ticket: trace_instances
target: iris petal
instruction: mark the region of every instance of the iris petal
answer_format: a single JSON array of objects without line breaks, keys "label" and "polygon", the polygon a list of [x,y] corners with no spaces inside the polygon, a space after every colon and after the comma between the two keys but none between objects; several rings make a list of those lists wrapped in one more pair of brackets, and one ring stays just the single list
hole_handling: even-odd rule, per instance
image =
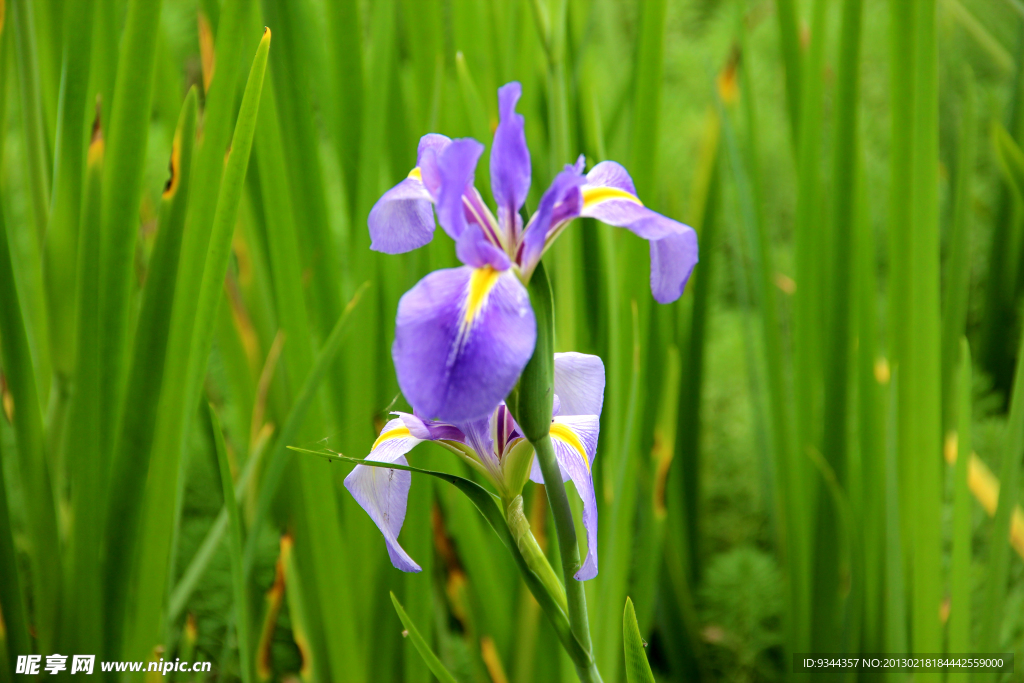
[{"label": "iris petal", "polygon": [[511,82],[498,89],[500,120],[494,135],[490,159],[490,171],[493,194],[497,204],[500,224],[504,227],[512,225],[514,217],[523,205],[531,184],[531,160],[525,137],[525,118],[514,110],[521,95],[521,85],[517,82]]},{"label": "iris petal", "polygon": [[420,180],[414,177],[408,177],[386,192],[376,203],[371,210],[368,219],[372,250],[392,254],[403,253],[421,247],[431,241],[435,227],[430,195]]},{"label": "iris petal", "polygon": [[651,287],[654,298],[660,303],[669,303],[679,298],[698,259],[697,237],[692,228],[644,207],[636,195],[634,184],[625,169],[615,162],[606,161],[598,164],[588,173],[586,183],[582,188],[583,205],[580,216],[595,218],[607,224],[628,229],[651,242]]},{"label": "iris petal", "polygon": [[[583,523],[587,533],[587,554],[581,567],[574,576],[577,580],[584,581],[594,578],[598,572],[597,542],[598,528],[598,513],[591,469],[596,452],[599,430],[599,419],[595,414],[586,416],[556,417],[552,424],[550,434],[563,481],[572,481],[583,503]],[[539,465],[535,459],[531,472],[531,480],[537,483],[544,483]]]},{"label": "iris petal", "polygon": [[485,146],[469,137],[452,141],[437,155],[437,165],[439,177],[439,188],[437,196],[437,209],[438,219],[442,227],[449,236],[457,241],[467,226],[463,196],[467,192],[471,192],[476,165]]},{"label": "iris petal", "polygon": [[580,174],[578,166],[567,166],[555,178],[542,197],[537,209],[524,232],[522,251],[519,259],[524,272],[531,273],[542,255],[550,232],[560,224],[572,219],[579,215],[581,204],[579,187],[586,181]]},{"label": "iris petal", "polygon": [[602,410],[605,385],[605,371],[602,360],[597,356],[573,352],[554,354],[554,392],[559,402],[558,414],[562,416],[583,415],[600,415]]},{"label": "iris petal", "polygon": [[511,270],[499,271],[489,268],[463,267],[436,271],[426,276],[401,298],[399,305],[392,354],[400,387],[405,397],[420,415],[458,425],[487,417],[511,390],[533,352],[536,339],[536,323],[526,290]]},{"label": "iris petal", "polygon": [[[384,537],[389,555],[394,566],[405,572],[420,572],[421,568],[398,543],[398,536],[404,522],[411,479],[410,471],[392,470],[358,464],[344,480],[344,485],[359,504],[373,520]],[[406,453],[422,440],[413,436],[401,418],[388,421],[366,459],[374,461],[407,465]]]}]

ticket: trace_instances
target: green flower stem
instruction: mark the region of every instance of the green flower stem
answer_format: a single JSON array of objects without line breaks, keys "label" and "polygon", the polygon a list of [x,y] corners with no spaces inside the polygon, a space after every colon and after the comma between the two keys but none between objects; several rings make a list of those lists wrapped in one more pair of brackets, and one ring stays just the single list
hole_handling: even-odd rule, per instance
[{"label": "green flower stem", "polygon": [[599,683],[601,679],[592,655],[592,648],[583,583],[575,579],[574,575],[581,565],[577,540],[570,507],[549,434],[553,404],[553,304],[550,286],[543,263],[539,263],[528,285],[532,305],[537,324],[537,341],[533,356],[523,371],[518,390],[510,399],[516,419],[526,437],[534,447],[545,481],[552,483],[545,488],[556,527],[567,601],[569,622],[572,633],[588,657],[573,659],[579,679],[584,683]]},{"label": "green flower stem", "polygon": [[529,522],[524,513],[522,496],[516,496],[506,507],[506,520],[510,531],[526,563],[535,574],[563,611],[568,614],[567,598],[564,590],[548,560],[533,534]]}]

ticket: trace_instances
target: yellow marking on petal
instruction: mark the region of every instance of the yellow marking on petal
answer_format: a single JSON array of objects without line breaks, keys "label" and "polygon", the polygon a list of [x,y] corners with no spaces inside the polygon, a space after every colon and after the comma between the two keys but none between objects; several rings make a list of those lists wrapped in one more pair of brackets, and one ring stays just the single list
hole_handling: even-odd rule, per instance
[{"label": "yellow marking on petal", "polygon": [[551,437],[560,440],[568,445],[576,451],[584,463],[588,472],[590,472],[590,465],[587,457],[585,448],[577,435],[567,426],[557,422],[551,424],[549,432]]},{"label": "yellow marking on petal", "polygon": [[643,206],[642,202],[634,195],[624,190],[617,188],[605,186],[597,187],[584,187],[582,191],[584,209],[590,208],[596,205],[607,201],[616,200],[623,200],[632,202],[640,206]]},{"label": "yellow marking on petal", "polygon": [[422,182],[422,177],[420,168],[417,166],[412,169],[409,173],[407,177],[409,178],[413,178]]},{"label": "yellow marking on petal", "polygon": [[468,326],[472,323],[483,307],[489,294],[497,283],[501,273],[490,266],[486,266],[478,269],[474,269],[469,281],[467,301],[464,317],[464,325]]},{"label": "yellow marking on petal", "polygon": [[381,433],[374,443],[371,449],[371,452],[377,448],[380,444],[388,440],[411,436],[410,430],[404,425]]}]

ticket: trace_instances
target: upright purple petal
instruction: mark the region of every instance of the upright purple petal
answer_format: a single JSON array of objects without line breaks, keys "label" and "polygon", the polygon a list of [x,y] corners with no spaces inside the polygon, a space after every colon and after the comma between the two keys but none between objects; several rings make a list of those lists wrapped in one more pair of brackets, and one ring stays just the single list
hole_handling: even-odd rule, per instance
[{"label": "upright purple petal", "polygon": [[573,352],[554,354],[554,392],[559,402],[558,414],[562,416],[587,415],[600,416],[602,410],[605,386],[605,370],[602,360],[598,356]]},{"label": "upright purple petal", "polygon": [[400,389],[419,415],[458,425],[487,417],[511,390],[533,352],[536,339],[536,325],[527,292],[512,270],[499,271],[489,268],[462,267],[431,272],[401,298],[399,305],[392,353]]},{"label": "upright purple petal", "polygon": [[[358,465],[344,480],[345,487],[376,524],[384,537],[389,555],[394,566],[405,572],[420,572],[421,568],[399,544],[398,537],[405,518],[411,475],[408,471]],[[393,419],[386,424],[366,460],[407,465],[405,454],[422,440],[414,437],[401,419]]]},{"label": "upright purple petal", "polygon": [[632,180],[624,168],[615,162],[605,161],[595,166],[587,176],[586,184],[582,188],[583,204],[580,215],[594,218],[610,225],[626,228],[651,243],[651,286],[654,297],[660,303],[670,303],[680,296],[691,273],[698,260],[697,236],[692,228],[644,207],[638,198]]},{"label": "upright purple petal", "polygon": [[436,201],[441,183],[440,172],[438,166],[438,157],[451,143],[451,139],[443,135],[431,133],[421,137],[417,152],[417,165],[423,185]]},{"label": "upright purple petal", "polygon": [[368,217],[368,225],[371,238],[370,249],[391,254],[403,253],[420,247],[430,242],[433,236],[435,225],[431,203],[431,196],[418,178],[410,176],[389,190],[375,203]]},{"label": "upright purple petal", "polygon": [[478,419],[463,423],[458,425],[466,436],[466,443],[479,455],[482,462],[493,472],[500,476],[500,462],[495,452],[492,426],[495,411],[491,411],[488,415]]},{"label": "upright purple petal", "polygon": [[519,262],[526,273],[532,272],[544,251],[546,239],[551,231],[561,224],[576,217],[579,213],[581,206],[581,194],[579,188],[585,181],[577,167],[567,165],[563,171],[558,174],[542,197],[537,209],[524,232],[522,250],[519,256]]},{"label": "upright purple petal", "polygon": [[490,159],[490,171],[493,195],[497,204],[499,221],[503,229],[508,229],[525,200],[531,183],[531,160],[525,137],[525,118],[514,110],[521,95],[521,85],[517,82],[511,82],[498,89],[499,109],[499,123],[495,132]]},{"label": "upright purple petal", "polygon": [[[591,469],[596,452],[599,430],[599,418],[595,415],[588,416],[556,417],[552,424],[550,434],[563,481],[572,481],[583,503],[583,523],[587,533],[587,554],[581,567],[574,576],[577,580],[584,581],[594,578],[598,572],[597,544],[598,526],[598,513]],[[535,458],[531,472],[531,480],[537,483],[545,483],[539,465]]]},{"label": "upright purple petal", "polygon": [[461,262],[475,268],[490,266],[498,270],[505,270],[511,265],[507,254],[488,240],[478,223],[469,223],[456,242],[456,255]]},{"label": "upright purple petal", "polygon": [[484,149],[482,144],[470,138],[455,139],[443,149],[437,157],[437,164],[439,180],[439,188],[437,196],[437,207],[438,219],[442,227],[448,235],[457,240],[465,229],[467,224],[463,199],[463,194],[471,190],[477,162]]}]

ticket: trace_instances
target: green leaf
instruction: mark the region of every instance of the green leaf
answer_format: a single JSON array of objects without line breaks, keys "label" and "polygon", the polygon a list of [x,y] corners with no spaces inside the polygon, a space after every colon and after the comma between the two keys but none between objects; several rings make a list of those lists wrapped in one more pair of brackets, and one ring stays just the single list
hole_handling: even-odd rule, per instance
[{"label": "green leaf", "polygon": [[14,405],[13,424],[23,485],[27,499],[33,501],[27,514],[33,542],[31,554],[33,598],[35,609],[33,621],[43,650],[53,647],[57,615],[57,592],[60,584],[59,545],[56,515],[46,452],[46,443],[33,362],[22,308],[16,284],[10,247],[11,237],[7,231],[5,219],[6,201],[0,199],[0,361]]},{"label": "green leaf", "polygon": [[639,629],[632,600],[627,596],[623,617],[623,636],[626,665],[626,675],[628,683],[654,683],[654,677],[647,659],[642,638]]},{"label": "green leaf", "polygon": [[163,195],[157,238],[151,256],[136,329],[126,391],[126,405],[132,406],[132,410],[126,411],[116,440],[111,468],[111,485],[107,503],[105,564],[106,568],[106,605],[112,615],[122,615],[126,592],[123,576],[129,569],[138,530],[138,526],[124,521],[137,519],[143,503],[142,497],[151,454],[158,404],[152,397],[159,396],[163,383],[165,360],[191,182],[192,161],[197,115],[197,94],[193,86],[187,95],[178,120],[171,156],[171,177]]},{"label": "green leaf", "polygon": [[971,353],[967,339],[961,336],[960,347],[958,387],[958,428],[955,434],[955,452],[956,462],[954,467],[952,544],[950,578],[949,653],[971,652],[971,620],[972,610],[971,599],[972,585],[971,572],[972,550],[972,502],[968,482],[969,463],[972,456],[972,440],[971,429],[973,416],[971,396],[973,387]]},{"label": "green leaf", "polygon": [[409,638],[430,670],[438,680],[444,683],[457,683],[456,680],[432,651],[392,591],[390,597],[396,611],[405,629],[403,635]]},{"label": "green leaf", "polygon": [[235,629],[239,652],[239,666],[243,683],[251,683],[253,661],[251,655],[249,603],[242,560],[243,533],[239,510],[235,495],[235,486],[232,476],[220,424],[212,405],[207,405],[208,427],[211,430],[215,445],[225,506],[230,522],[229,545],[235,618]]},{"label": "green leaf", "polygon": [[993,121],[991,131],[993,145],[995,149],[1000,168],[1007,182],[1020,200],[1024,202],[1024,153],[1004,127],[997,121]]},{"label": "green leaf", "polygon": [[[137,570],[137,600],[129,623],[131,643],[126,650],[133,659],[142,660],[150,657],[160,637],[162,608],[167,590],[167,576],[180,458],[194,413],[212,339],[216,310],[219,305],[230,254],[231,241],[253,138],[270,41],[270,31],[265,29],[254,59],[240,108],[230,151],[226,161],[197,300],[183,289],[183,277],[191,271],[180,268],[168,343],[168,349],[150,467],[146,485],[143,523]],[[188,249],[183,249],[182,258],[196,258]]]},{"label": "green leaf", "polygon": [[[162,2],[158,0],[131,0],[126,10],[111,114],[106,132],[107,142],[103,174],[102,199],[100,310],[100,351],[97,359],[103,381],[96,399],[100,405],[100,441],[105,444],[112,443],[122,404],[125,374],[128,366],[127,349],[131,305],[130,296],[135,277],[134,261],[144,174],[143,169],[150,125],[150,110],[158,29]],[[101,450],[104,468],[109,466],[110,447]]]},{"label": "green leaf", "polygon": [[8,655],[8,664],[12,666],[9,680],[14,680],[14,665],[17,653],[28,653],[32,651],[32,643],[28,625],[27,612],[22,589],[23,582],[20,576],[14,542],[4,476],[3,447],[0,443],[0,605],[3,605],[3,617],[6,630],[6,648]]}]

